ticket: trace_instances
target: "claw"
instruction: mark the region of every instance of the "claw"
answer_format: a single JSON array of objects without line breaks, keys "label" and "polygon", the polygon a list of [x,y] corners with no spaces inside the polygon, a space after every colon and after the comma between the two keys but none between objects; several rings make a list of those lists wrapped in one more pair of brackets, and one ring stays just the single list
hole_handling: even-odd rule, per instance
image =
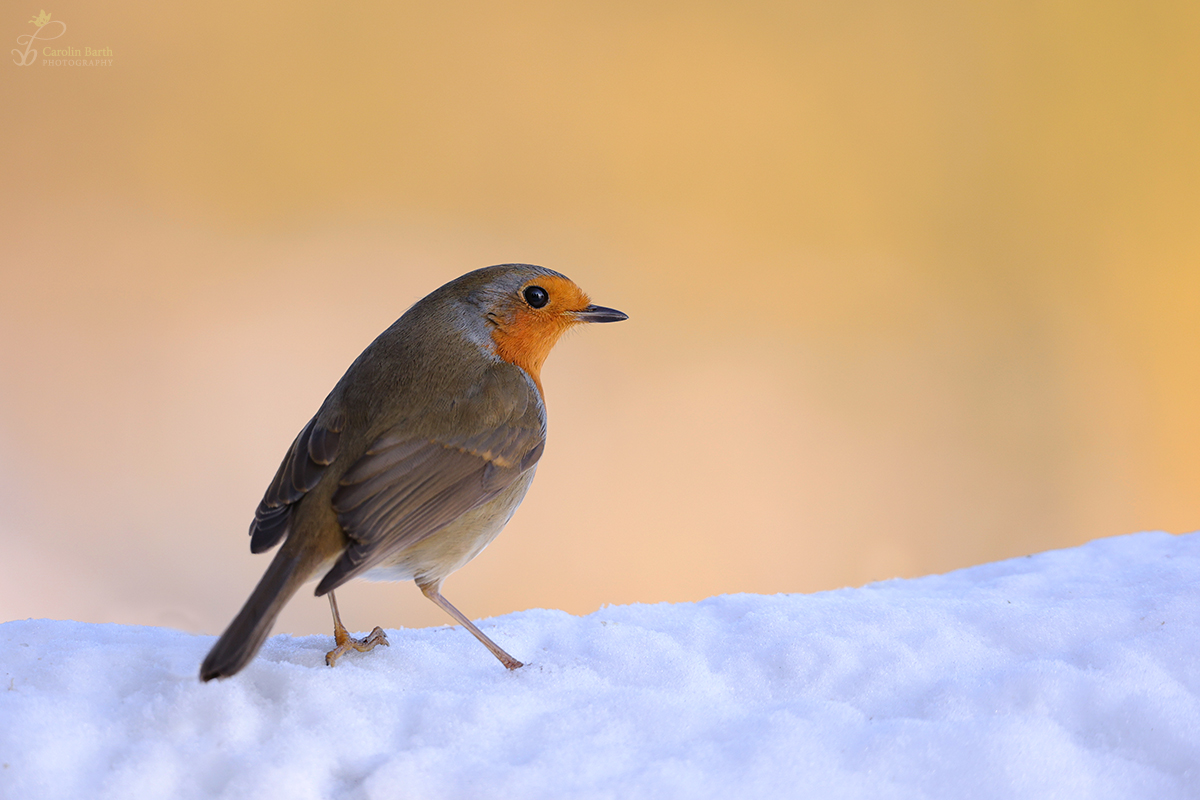
[{"label": "claw", "polygon": [[360,639],[353,638],[341,622],[334,594],[331,590],[328,595],[334,622],[334,636],[337,647],[326,654],[325,662],[329,667],[333,667],[340,658],[351,650],[359,652],[366,652],[378,645],[391,646],[382,627],[376,626],[367,637]]},{"label": "claw", "polygon": [[349,651],[366,652],[379,645],[391,646],[385,633],[380,627],[376,626],[368,636],[362,639],[352,638],[345,629],[335,630],[335,640],[338,646],[327,653],[325,659],[328,666],[333,667],[339,659]]}]

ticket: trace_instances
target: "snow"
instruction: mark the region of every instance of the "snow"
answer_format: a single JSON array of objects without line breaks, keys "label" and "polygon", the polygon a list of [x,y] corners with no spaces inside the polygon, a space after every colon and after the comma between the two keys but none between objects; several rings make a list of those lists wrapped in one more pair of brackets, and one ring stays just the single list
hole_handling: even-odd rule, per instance
[{"label": "snow", "polygon": [[334,670],[323,665],[331,637],[275,635],[248,669],[230,680],[201,684],[196,671],[213,638],[164,629],[35,620],[0,624],[0,797],[6,798],[560,798],[1180,798],[1200,796],[1200,534],[1142,533],[934,576],[809,595],[727,595],[692,603],[607,607],[585,617],[532,609],[483,622],[483,629],[528,666],[510,674],[464,630],[450,627],[389,631],[392,647],[345,657]]}]

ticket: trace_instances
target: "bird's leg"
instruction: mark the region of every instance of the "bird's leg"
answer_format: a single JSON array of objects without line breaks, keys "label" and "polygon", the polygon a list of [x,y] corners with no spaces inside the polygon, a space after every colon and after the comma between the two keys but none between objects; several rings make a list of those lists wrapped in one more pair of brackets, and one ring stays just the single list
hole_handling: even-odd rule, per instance
[{"label": "bird's leg", "polygon": [[333,667],[341,656],[350,650],[361,652],[369,651],[379,644],[391,646],[383,630],[377,625],[365,639],[356,639],[352,637],[342,623],[333,590],[328,593],[334,624],[334,636],[337,647],[326,654],[326,662],[328,666]]},{"label": "bird's leg", "polygon": [[440,593],[438,584],[425,585],[417,584],[425,596],[449,614],[475,636],[509,670],[514,670],[523,666],[523,663],[515,659],[496,644],[474,625],[471,621],[444,598]]}]

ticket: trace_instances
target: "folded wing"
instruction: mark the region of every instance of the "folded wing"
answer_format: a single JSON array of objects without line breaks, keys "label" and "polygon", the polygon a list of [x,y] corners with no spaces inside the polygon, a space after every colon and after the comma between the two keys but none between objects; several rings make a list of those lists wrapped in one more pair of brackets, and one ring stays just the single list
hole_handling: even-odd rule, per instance
[{"label": "folded wing", "polygon": [[316,588],[320,596],[455,521],[458,517],[498,496],[541,457],[545,434],[540,424],[532,428],[514,421],[481,434],[451,441],[411,435],[403,425],[380,436],[345,474],[332,501],[339,521],[351,543]]},{"label": "folded wing", "polygon": [[251,549],[253,553],[261,553],[275,546],[285,537],[288,531],[292,507],[317,485],[326,468],[336,457],[344,424],[344,418],[336,414],[330,421],[320,424],[316,416],[308,422],[294,441],[255,512],[255,520],[250,524]]}]

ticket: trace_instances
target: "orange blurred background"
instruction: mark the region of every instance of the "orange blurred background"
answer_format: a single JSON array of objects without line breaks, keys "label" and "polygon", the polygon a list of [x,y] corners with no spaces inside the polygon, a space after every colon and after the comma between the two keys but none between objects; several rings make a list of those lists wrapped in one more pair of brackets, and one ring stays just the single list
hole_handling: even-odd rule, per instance
[{"label": "orange blurred background", "polygon": [[[473,618],[538,606],[584,613],[606,603],[684,601],[727,592],[802,592],[946,570],[1143,529],[1195,530],[1200,469],[1200,5],[1193,2],[935,2],[377,4],[207,3],[196,7],[69,1],[45,9],[69,27],[58,44],[112,49],[112,66],[5,65],[1,71],[0,300],[0,618],[51,617],[221,630],[267,564],[248,552],[248,521],[287,446],[358,352],[420,296],[468,269],[506,261],[536,262],[570,274],[599,302],[629,312],[629,322],[587,329],[559,344],[544,373],[552,432],[536,483],[505,534],[446,585],[446,596]],[[358,630],[449,622],[411,586],[358,583],[339,594],[348,625]],[[280,631],[329,632],[327,605],[304,591],[285,611]],[[0,30],[15,48],[39,8],[7,4]]]}]

